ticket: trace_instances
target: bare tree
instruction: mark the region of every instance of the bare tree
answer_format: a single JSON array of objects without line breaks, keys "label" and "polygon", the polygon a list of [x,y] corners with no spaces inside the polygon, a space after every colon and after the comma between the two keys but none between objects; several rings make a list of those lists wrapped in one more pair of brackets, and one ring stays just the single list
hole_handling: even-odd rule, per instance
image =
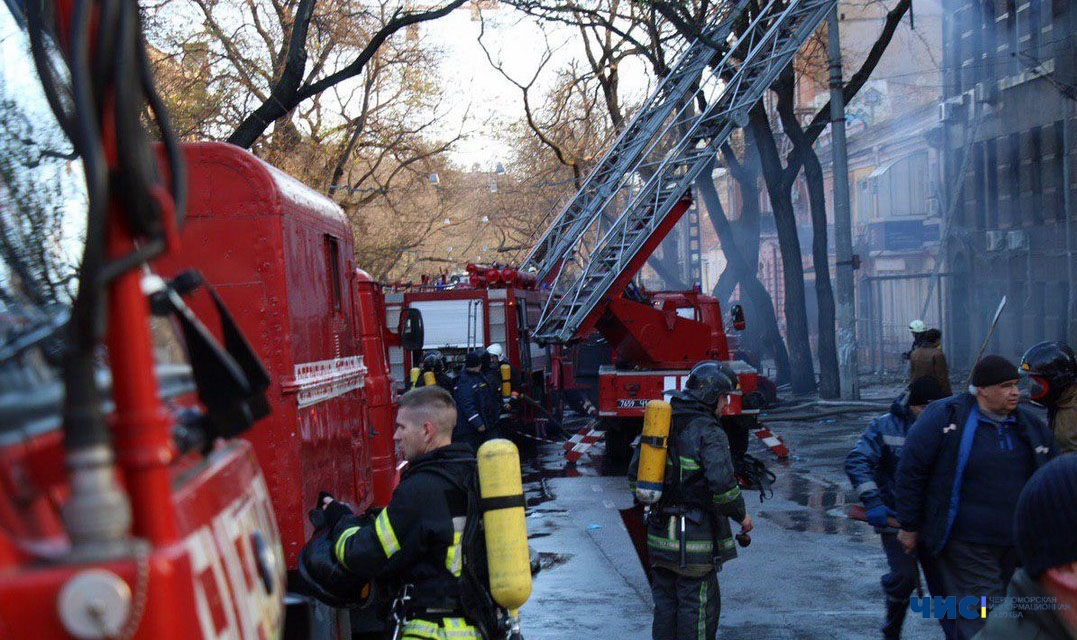
[{"label": "bare tree", "polygon": [[[449,0],[426,9],[413,10],[404,5],[391,8],[385,4],[371,4],[350,0],[319,3],[313,0],[166,0],[146,10],[148,16],[165,5],[181,5],[194,10],[205,26],[203,37],[213,43],[214,71],[225,73],[248,93],[240,103],[233,106],[239,114],[238,123],[227,138],[230,143],[249,148],[275,123],[287,126],[292,113],[305,102],[334,87],[360,76],[379,51],[395,34],[421,23],[443,17],[464,4],[465,0]],[[151,24],[159,29],[165,26],[163,19]]]}]

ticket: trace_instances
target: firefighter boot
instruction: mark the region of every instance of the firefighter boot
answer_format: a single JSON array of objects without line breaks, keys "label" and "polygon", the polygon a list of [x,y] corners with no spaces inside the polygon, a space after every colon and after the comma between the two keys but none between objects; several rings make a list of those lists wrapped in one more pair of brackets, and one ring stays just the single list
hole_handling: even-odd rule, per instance
[{"label": "firefighter boot", "polygon": [[882,630],[883,640],[899,640],[901,635],[902,626],[909,606],[908,600],[896,600],[891,598],[887,598],[886,603],[886,620]]}]

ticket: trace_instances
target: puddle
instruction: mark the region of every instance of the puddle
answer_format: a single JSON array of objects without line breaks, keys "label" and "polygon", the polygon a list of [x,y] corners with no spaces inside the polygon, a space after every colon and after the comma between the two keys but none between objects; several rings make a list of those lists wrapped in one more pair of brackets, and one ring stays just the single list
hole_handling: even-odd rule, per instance
[{"label": "puddle", "polygon": [[545,571],[567,563],[573,556],[573,554],[564,554],[549,552],[538,552],[540,570]]},{"label": "puddle", "polygon": [[861,537],[864,533],[864,525],[841,515],[832,515],[824,512],[807,509],[791,511],[761,511],[759,516],[777,524],[784,529],[797,532],[803,532],[850,535],[856,537]]}]

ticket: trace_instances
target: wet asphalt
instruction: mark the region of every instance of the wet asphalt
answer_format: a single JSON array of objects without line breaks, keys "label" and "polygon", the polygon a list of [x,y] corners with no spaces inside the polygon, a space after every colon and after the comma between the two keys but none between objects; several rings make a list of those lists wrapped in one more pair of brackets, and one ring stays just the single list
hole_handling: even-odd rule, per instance
[{"label": "wet asphalt", "polygon": [[[764,461],[775,474],[774,495],[760,503],[757,491],[744,493],[755,524],[751,545],[719,573],[722,604],[718,638],[728,639],[802,639],[879,638],[885,600],[879,582],[887,566],[878,536],[868,524],[847,518],[846,506],[856,502],[843,470],[844,458],[876,411],[789,422],[778,419],[766,419],[767,426],[785,441],[792,455],[782,462],[754,438],[749,452]],[[530,543],[543,568],[535,578],[531,598],[522,611],[524,637],[533,640],[591,637],[630,640],[650,638],[651,600],[646,578],[618,511],[632,504],[624,476],[602,476],[603,448],[599,443],[575,465],[566,464],[559,446],[544,443],[525,453],[523,463]],[[909,613],[902,637],[909,640],[943,637],[937,622]],[[887,403],[891,388],[869,390],[865,395]]]}]

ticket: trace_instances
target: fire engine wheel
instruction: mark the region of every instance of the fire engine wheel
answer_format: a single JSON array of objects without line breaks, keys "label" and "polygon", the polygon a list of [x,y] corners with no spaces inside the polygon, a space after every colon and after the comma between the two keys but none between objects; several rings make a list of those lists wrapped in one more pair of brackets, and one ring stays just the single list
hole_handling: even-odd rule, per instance
[{"label": "fire engine wheel", "polygon": [[627,473],[628,466],[632,456],[632,443],[642,430],[642,418],[625,418],[607,417],[601,419],[599,426],[605,433],[605,440],[606,454],[604,460],[602,473],[612,475],[622,475]]},{"label": "fire engine wheel", "polygon": [[722,416],[721,424],[729,442],[732,459],[735,463],[743,458],[748,448],[752,431],[758,428],[758,416],[754,414],[747,415]]}]

